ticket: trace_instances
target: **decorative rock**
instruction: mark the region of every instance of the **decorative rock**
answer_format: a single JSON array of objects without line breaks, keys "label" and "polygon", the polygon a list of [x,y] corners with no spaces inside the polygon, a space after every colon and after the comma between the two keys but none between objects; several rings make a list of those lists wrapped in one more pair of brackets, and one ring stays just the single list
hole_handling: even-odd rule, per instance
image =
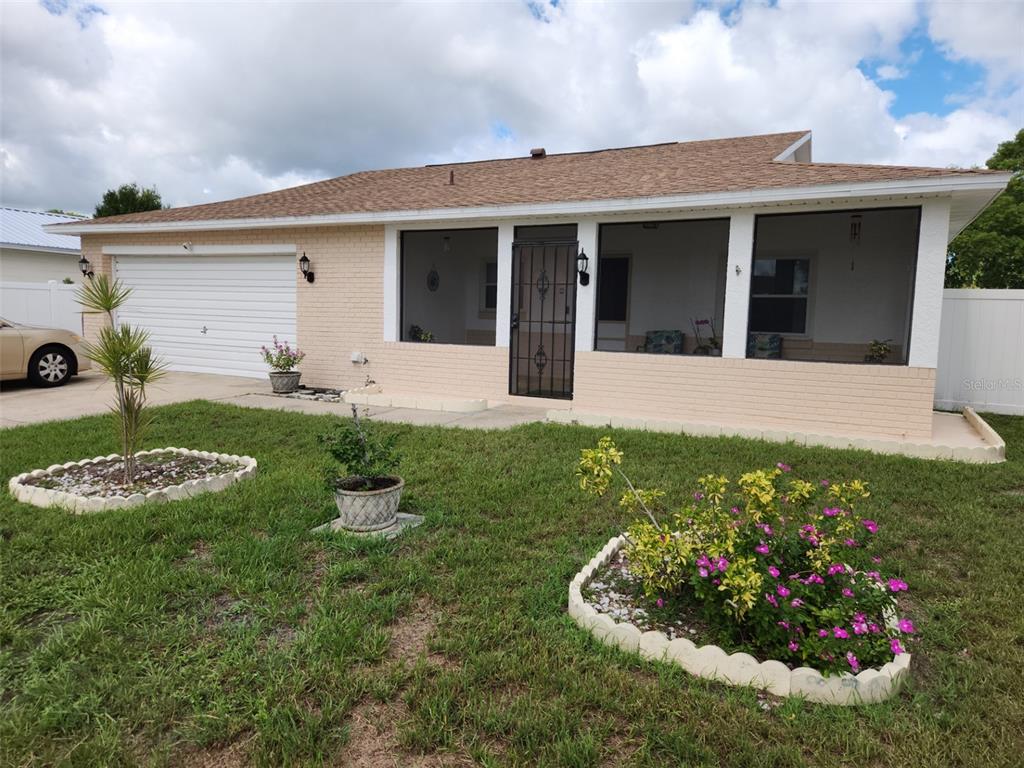
[{"label": "decorative rock", "polygon": [[[826,676],[814,669],[803,667],[792,670],[777,659],[760,662],[748,654],[740,652],[729,655],[717,645],[706,645],[698,648],[687,638],[668,639],[663,633],[656,631],[642,632],[633,624],[616,622],[610,614],[599,612],[582,598],[582,588],[592,581],[595,571],[614,557],[626,541],[625,536],[616,536],[571,579],[567,612],[575,622],[601,642],[638,653],[647,659],[677,664],[693,675],[740,686],[751,686],[781,696],[800,696],[811,702],[832,705],[852,705],[884,701],[895,694],[909,673],[910,654],[900,654],[880,669],[866,669],[855,677],[848,673]],[[895,627],[897,619],[894,610],[884,615],[888,627]]]}]

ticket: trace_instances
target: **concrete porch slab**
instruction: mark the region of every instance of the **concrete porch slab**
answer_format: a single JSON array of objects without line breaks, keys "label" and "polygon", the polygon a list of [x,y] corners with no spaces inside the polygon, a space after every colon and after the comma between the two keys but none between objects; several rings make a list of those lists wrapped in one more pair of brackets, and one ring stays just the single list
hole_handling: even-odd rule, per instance
[{"label": "concrete porch slab", "polygon": [[549,410],[547,416],[549,422],[584,426],[625,428],[699,436],[733,436],[782,443],[792,442],[802,445],[869,450],[878,453],[902,455],[916,458],[941,459],[973,463],[999,463],[1005,461],[1005,443],[993,429],[968,407],[963,413],[933,412],[932,437],[904,440],[882,436],[805,432],[749,425],[712,424],[669,420],[662,417],[646,419],[628,416],[569,410]]}]

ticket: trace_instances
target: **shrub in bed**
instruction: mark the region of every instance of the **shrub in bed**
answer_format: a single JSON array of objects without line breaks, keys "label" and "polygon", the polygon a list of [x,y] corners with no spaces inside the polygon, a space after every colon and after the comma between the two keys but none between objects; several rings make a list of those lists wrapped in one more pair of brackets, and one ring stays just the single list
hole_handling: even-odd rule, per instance
[{"label": "shrub in bed", "polygon": [[617,475],[627,486],[619,503],[627,512],[646,514],[628,527],[626,553],[632,571],[641,577],[646,595],[653,600],[673,596],[693,600],[702,607],[707,618],[736,644],[765,657],[833,673],[879,667],[903,651],[904,636],[915,631],[909,619],[900,619],[896,628],[888,626],[885,617],[896,609],[895,594],[908,588],[901,579],[884,577],[879,571],[881,559],[872,552],[872,540],[879,526],[858,511],[870,495],[865,483],[799,480],[785,464],[744,474],[734,483],[724,476],[710,474],[698,479],[694,496],[668,515],[661,506],[665,495],[657,490],[636,488],[621,470],[622,454],[606,436],[596,448],[583,450],[577,473],[581,489],[604,496]]}]

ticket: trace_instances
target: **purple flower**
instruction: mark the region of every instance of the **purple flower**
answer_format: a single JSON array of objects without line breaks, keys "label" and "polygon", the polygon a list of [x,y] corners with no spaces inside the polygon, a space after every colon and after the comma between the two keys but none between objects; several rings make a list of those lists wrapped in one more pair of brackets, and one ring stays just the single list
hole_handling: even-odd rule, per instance
[{"label": "purple flower", "polygon": [[846,639],[849,637],[849,633],[843,628],[838,626],[833,628],[833,634],[835,638],[842,639]]},{"label": "purple flower", "polygon": [[874,564],[881,564],[882,560],[882,558],[878,556],[872,556],[871,559]]},{"label": "purple flower", "polygon": [[664,605],[664,601],[660,596],[656,601],[656,606],[661,609]]},{"label": "purple flower", "polygon": [[783,472],[790,472],[792,467],[782,462],[778,462],[776,465],[777,468]]},{"label": "purple flower", "polygon": [[762,540],[761,540],[758,546],[755,547],[755,551],[763,555],[769,555],[770,550],[767,544]]},{"label": "purple flower", "polygon": [[798,651],[800,646],[795,640],[791,640],[788,644],[789,650],[794,653]]},{"label": "purple flower", "polygon": [[845,565],[838,563],[833,563],[828,569],[827,573],[831,576],[841,573],[845,572]]},{"label": "purple flower", "polygon": [[729,565],[729,561],[724,557],[719,557],[716,564],[719,572],[725,572]]},{"label": "purple flower", "polygon": [[846,658],[853,672],[857,672],[859,669],[859,662],[856,656],[851,651],[847,651]]},{"label": "purple flower", "polygon": [[844,542],[845,546],[852,548],[859,546],[858,542],[851,538],[847,538]]},{"label": "purple flower", "polygon": [[779,596],[784,598],[790,596],[790,590],[786,587],[781,584],[777,584],[776,591]]},{"label": "purple flower", "polygon": [[849,588],[847,587],[842,589],[842,596],[849,598],[854,598],[854,592]]},{"label": "purple flower", "polygon": [[804,581],[805,584],[824,584],[824,580],[819,574],[815,573],[811,573]]},{"label": "purple flower", "polygon": [[704,499],[704,494],[701,492],[694,492],[693,497],[696,501],[700,501]]},{"label": "purple flower", "polygon": [[912,634],[916,631],[910,619],[900,619],[898,623],[898,627],[900,631],[906,634]]},{"label": "purple flower", "polygon": [[871,533],[873,534],[877,532],[878,526],[876,522],[868,519],[861,520],[863,526]]},{"label": "purple flower", "polygon": [[803,606],[803,601],[799,598],[794,598],[790,603],[791,607],[796,608]]},{"label": "purple flower", "polygon": [[819,629],[818,632],[818,636],[821,638],[825,638],[829,636],[829,631],[826,629]]},{"label": "purple flower", "polygon": [[701,566],[698,570],[699,575],[703,578],[704,578],[708,577],[709,573],[708,569]]},{"label": "purple flower", "polygon": [[869,631],[866,623],[862,622],[855,622],[853,625],[853,630],[855,635],[860,635],[865,634]]},{"label": "purple flower", "polygon": [[790,626],[788,621],[782,620],[781,620],[777,622],[777,625],[782,627],[788,630]]},{"label": "purple flower", "polygon": [[895,592],[904,591],[908,590],[908,584],[900,579],[892,578],[888,580],[888,585],[891,591],[895,593]]},{"label": "purple flower", "polygon": [[765,597],[766,601],[773,605],[775,607],[779,607],[775,596],[769,593],[765,593]]},{"label": "purple flower", "polygon": [[829,480],[825,479],[820,480],[820,485],[827,488],[830,484]]},{"label": "purple flower", "polygon": [[823,515],[826,517],[835,517],[842,511],[838,508],[825,508],[823,511]]},{"label": "purple flower", "polygon": [[868,630],[873,634],[877,634],[881,632],[881,627],[876,623],[873,622],[868,624]]},{"label": "purple flower", "polygon": [[777,579],[780,575],[779,569],[773,565],[769,566],[767,570],[772,577]]},{"label": "purple flower", "polygon": [[900,642],[899,638],[892,638],[890,641],[890,646],[891,652],[895,655],[903,654],[905,651]]},{"label": "purple flower", "polygon": [[877,582],[881,582],[881,577],[879,571],[870,571],[866,572],[867,576]]}]

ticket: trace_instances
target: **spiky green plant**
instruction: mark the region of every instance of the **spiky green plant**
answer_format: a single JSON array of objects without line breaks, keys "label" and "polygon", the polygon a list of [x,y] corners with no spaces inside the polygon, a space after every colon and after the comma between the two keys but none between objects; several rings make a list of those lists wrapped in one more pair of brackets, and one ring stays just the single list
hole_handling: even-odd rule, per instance
[{"label": "spiky green plant", "polygon": [[77,299],[87,313],[106,315],[109,322],[99,332],[96,343],[85,343],[85,353],[113,382],[116,399],[111,409],[119,418],[125,485],[134,484],[136,465],[135,454],[140,447],[142,434],[149,421],[146,411],[146,387],[164,375],[167,370],[148,345],[149,334],[144,330],[115,322],[115,313],[131,295],[131,289],[105,275],[101,274],[87,280],[78,290]]}]

